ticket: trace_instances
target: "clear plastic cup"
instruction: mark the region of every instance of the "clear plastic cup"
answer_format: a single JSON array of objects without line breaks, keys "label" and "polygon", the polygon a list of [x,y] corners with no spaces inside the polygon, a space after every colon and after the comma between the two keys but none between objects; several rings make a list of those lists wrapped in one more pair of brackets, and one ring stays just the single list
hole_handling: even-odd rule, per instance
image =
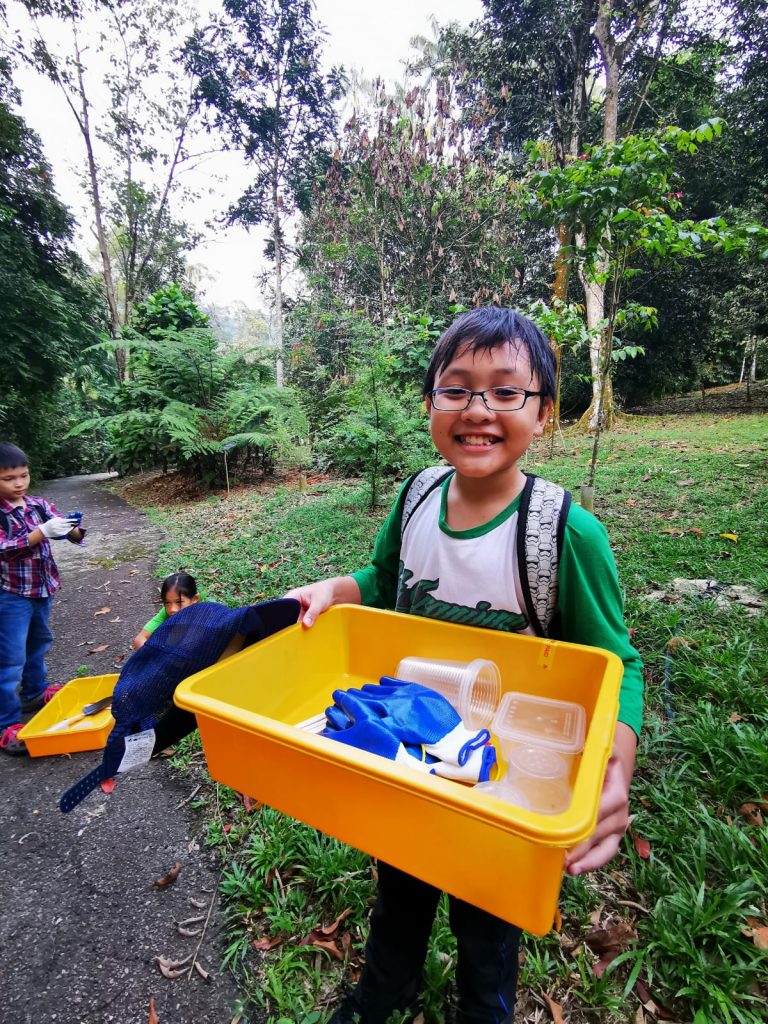
[{"label": "clear plastic cup", "polygon": [[543,778],[522,774],[513,774],[508,771],[506,775],[495,781],[478,784],[475,789],[520,808],[541,814],[558,814],[568,809],[572,798],[572,790],[565,776],[554,778]]},{"label": "clear plastic cup", "polygon": [[406,657],[400,661],[395,674],[398,679],[417,683],[441,693],[457,712],[466,726],[473,729],[480,729],[488,726],[498,706],[501,689],[501,679],[499,669],[494,662],[483,659],[475,659],[470,663],[417,657]]}]

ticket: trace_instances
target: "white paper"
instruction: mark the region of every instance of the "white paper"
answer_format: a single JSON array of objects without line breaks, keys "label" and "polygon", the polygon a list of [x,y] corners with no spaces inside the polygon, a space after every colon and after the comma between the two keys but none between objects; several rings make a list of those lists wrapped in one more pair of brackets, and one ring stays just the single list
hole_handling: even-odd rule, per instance
[{"label": "white paper", "polygon": [[124,772],[146,763],[150,760],[155,743],[155,733],[153,728],[139,733],[125,737],[125,752],[117,772]]}]

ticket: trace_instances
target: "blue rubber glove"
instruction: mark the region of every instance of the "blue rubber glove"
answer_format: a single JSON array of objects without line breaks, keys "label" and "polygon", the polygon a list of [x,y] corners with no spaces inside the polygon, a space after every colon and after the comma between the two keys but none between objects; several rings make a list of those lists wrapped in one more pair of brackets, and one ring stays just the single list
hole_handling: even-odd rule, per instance
[{"label": "blue rubber glove", "polygon": [[360,688],[334,692],[335,708],[328,717],[337,728],[344,728],[343,717],[356,721],[376,719],[406,747],[423,748],[434,774],[465,781],[487,781],[496,762],[496,750],[490,743],[490,733],[486,730],[472,731],[465,728],[454,708],[437,692],[420,685],[384,677],[379,685],[367,684]]},{"label": "blue rubber glove", "polygon": [[369,752],[377,754],[395,762],[429,773],[430,768],[421,757],[421,749],[409,751],[389,726],[366,702],[358,700],[354,695],[350,696],[344,691],[338,690],[333,695],[336,703],[326,710],[327,726],[320,735]]}]

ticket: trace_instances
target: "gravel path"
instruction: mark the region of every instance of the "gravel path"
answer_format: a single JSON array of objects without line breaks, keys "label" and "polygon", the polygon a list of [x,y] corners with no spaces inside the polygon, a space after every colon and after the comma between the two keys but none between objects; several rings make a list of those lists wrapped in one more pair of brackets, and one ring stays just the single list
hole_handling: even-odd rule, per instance
[{"label": "gravel path", "polygon": [[[174,772],[167,761],[157,760],[121,776],[112,795],[98,789],[67,816],[58,810],[59,795],[100,761],[100,752],[30,759],[0,755],[0,775],[5,796],[0,807],[0,882],[3,894],[0,935],[0,1021],[4,1024],[148,1024],[152,996],[159,1024],[229,1024],[236,1015],[236,990],[232,976],[218,973],[224,944],[216,892],[220,868],[216,856],[202,847],[201,822],[187,801],[195,783]],[[88,534],[83,547],[58,542],[55,549],[63,581],[51,615],[55,641],[48,660],[50,682],[66,682],[84,664],[89,675],[118,671],[133,636],[157,608],[158,587],[152,571],[162,534],[144,515],[99,485],[104,475],[57,480],[39,488],[63,512],[80,508]],[[212,900],[214,905],[197,959],[212,979],[207,984],[197,972],[171,981],[161,975],[156,957],[180,961],[194,952],[201,937],[181,936],[175,923],[207,914]],[[161,891],[152,885],[178,863],[183,866],[176,882]]]}]

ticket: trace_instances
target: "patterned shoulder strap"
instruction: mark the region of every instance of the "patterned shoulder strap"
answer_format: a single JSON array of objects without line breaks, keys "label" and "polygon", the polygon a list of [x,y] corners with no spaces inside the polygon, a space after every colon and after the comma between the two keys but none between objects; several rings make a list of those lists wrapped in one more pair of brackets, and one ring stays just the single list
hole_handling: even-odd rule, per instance
[{"label": "patterned shoulder strap", "polygon": [[571,502],[571,495],[559,485],[529,474],[522,496],[519,513],[517,540],[518,565],[525,604],[529,619],[537,635],[551,637],[559,632],[557,619],[558,577],[558,566],[563,543],[565,524]]},{"label": "patterned shoulder strap", "polygon": [[409,479],[405,496],[401,520],[401,538],[413,514],[430,493],[455,471],[451,467],[441,466],[433,466],[414,473]]}]

